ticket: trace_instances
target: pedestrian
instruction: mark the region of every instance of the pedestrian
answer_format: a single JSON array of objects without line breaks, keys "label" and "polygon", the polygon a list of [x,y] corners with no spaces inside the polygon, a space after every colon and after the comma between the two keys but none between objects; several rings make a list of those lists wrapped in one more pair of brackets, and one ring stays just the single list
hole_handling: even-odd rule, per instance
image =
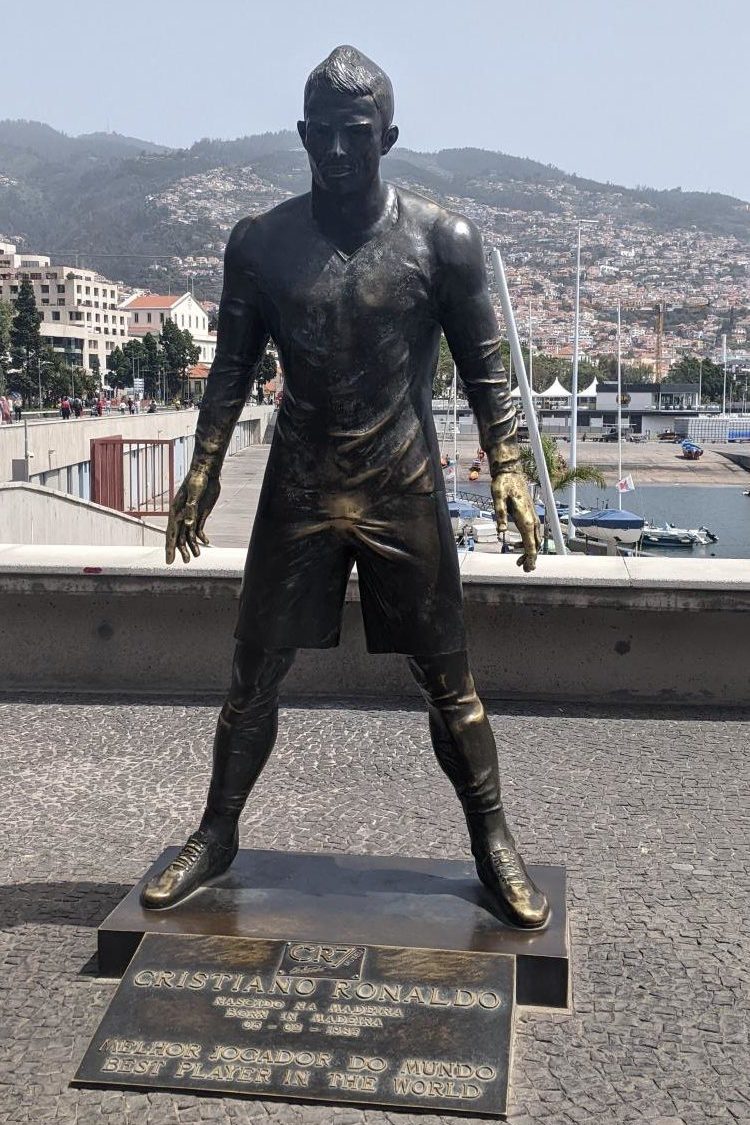
[{"label": "pedestrian", "polygon": [[9,401],[4,394],[0,396],[0,424],[10,424],[12,420]]},{"label": "pedestrian", "polygon": [[22,400],[20,397],[16,397],[13,401],[13,409],[16,422],[20,422],[22,417]]},{"label": "pedestrian", "polygon": [[71,404],[67,395],[64,395],[61,400],[60,405],[60,409],[61,415],[64,420],[68,420],[71,415]]},{"label": "pedestrian", "polygon": [[75,418],[78,419],[82,416],[83,406],[82,400],[77,395],[72,401],[72,408]]},{"label": "pedestrian", "polygon": [[100,417],[104,414],[104,399],[100,396],[96,401],[95,407],[97,415]]},{"label": "pedestrian", "polygon": [[127,408],[131,416],[135,413],[135,405],[132,398],[128,396],[127,403]]}]

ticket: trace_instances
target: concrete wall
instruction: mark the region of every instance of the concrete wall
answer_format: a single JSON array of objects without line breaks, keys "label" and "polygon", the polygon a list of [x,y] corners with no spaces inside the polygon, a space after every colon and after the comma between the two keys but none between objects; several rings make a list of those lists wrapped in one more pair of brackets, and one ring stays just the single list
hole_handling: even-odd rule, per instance
[{"label": "concrete wall", "polygon": [[157,526],[113,510],[46,487],[23,483],[0,483],[0,542],[32,545],[141,546],[164,546],[164,531]]},{"label": "concrete wall", "polygon": [[[470,652],[479,688],[489,698],[750,705],[750,562],[734,560],[680,560],[567,557],[542,559],[535,575],[523,576],[511,556],[466,555],[462,567]],[[165,566],[160,549],[0,547],[0,620],[5,640],[0,647],[0,690],[90,690],[182,694],[192,697],[223,691],[227,683],[244,551],[212,548],[188,565]],[[355,580],[348,589],[342,646],[337,650],[302,652],[286,683],[286,694],[374,697],[394,700],[414,698],[415,692],[401,657],[365,654]]]},{"label": "concrete wall", "polygon": [[[30,458],[29,470],[31,476],[90,460],[90,439],[118,435],[130,440],[170,439],[194,434],[199,410],[179,410],[164,410],[154,414],[122,415],[116,413],[95,418],[85,416],[79,419],[30,422],[27,427]],[[12,460],[24,458],[24,422],[0,427],[0,482],[13,479]],[[274,408],[265,406],[245,406],[240,419],[259,419],[261,440]]]}]

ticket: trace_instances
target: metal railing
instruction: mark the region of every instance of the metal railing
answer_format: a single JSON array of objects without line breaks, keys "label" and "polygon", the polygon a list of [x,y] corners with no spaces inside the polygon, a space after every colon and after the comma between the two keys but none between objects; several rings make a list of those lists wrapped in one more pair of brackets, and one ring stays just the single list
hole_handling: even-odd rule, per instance
[{"label": "metal railing", "polygon": [[95,502],[130,515],[141,516],[167,516],[175,488],[175,439],[159,439],[137,440],[115,436],[91,440],[91,498]]}]

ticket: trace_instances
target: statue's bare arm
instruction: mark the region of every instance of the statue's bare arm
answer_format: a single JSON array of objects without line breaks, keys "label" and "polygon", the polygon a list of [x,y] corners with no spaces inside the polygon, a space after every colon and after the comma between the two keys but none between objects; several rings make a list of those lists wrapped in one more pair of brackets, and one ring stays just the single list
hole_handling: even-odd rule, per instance
[{"label": "statue's bare arm", "polygon": [[172,564],[177,549],[185,563],[200,553],[200,545],[209,543],[205,530],[205,523],[220,494],[220,472],[232,432],[245,402],[252,377],[269,339],[269,333],[263,319],[252,272],[248,248],[253,236],[252,220],[245,219],[237,225],[230,236],[225,255],[223,288],[219,312],[216,355],[211,368],[197,423],[194,453],[190,468],[171,505],[166,535],[166,562]]},{"label": "statue's bare arm", "polygon": [[481,237],[475,226],[459,216],[447,214],[438,221],[434,231],[436,256],[439,318],[479,427],[481,446],[488,458],[492,480],[492,495],[499,534],[507,529],[508,514],[512,516],[523,540],[523,553],[518,561],[525,571],[534,570],[541,539],[541,531],[525,478],[521,471],[516,434],[517,418],[500,352],[500,333],[489,293]]}]

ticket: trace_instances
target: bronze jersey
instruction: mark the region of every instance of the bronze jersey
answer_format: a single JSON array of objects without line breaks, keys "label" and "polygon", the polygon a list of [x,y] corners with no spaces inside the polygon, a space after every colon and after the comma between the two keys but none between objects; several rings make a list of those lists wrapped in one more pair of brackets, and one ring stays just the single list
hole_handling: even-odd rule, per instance
[{"label": "bronze jersey", "polygon": [[312,218],[310,194],[291,199],[261,216],[238,223],[229,244],[217,350],[204,401],[209,413],[212,394],[226,401],[227,381],[236,381],[239,396],[270,335],[277,345],[284,373],[284,389],[263,492],[293,498],[352,491],[368,495],[439,492],[444,488],[430,400],[443,327],[484,436],[494,442],[514,436],[515,415],[500,357],[498,325],[488,295],[479,241],[480,278],[462,269],[467,242],[478,243],[479,235],[468,221],[411,192],[388,185],[388,205],[375,234],[352,254],[345,254],[323,235]]}]

